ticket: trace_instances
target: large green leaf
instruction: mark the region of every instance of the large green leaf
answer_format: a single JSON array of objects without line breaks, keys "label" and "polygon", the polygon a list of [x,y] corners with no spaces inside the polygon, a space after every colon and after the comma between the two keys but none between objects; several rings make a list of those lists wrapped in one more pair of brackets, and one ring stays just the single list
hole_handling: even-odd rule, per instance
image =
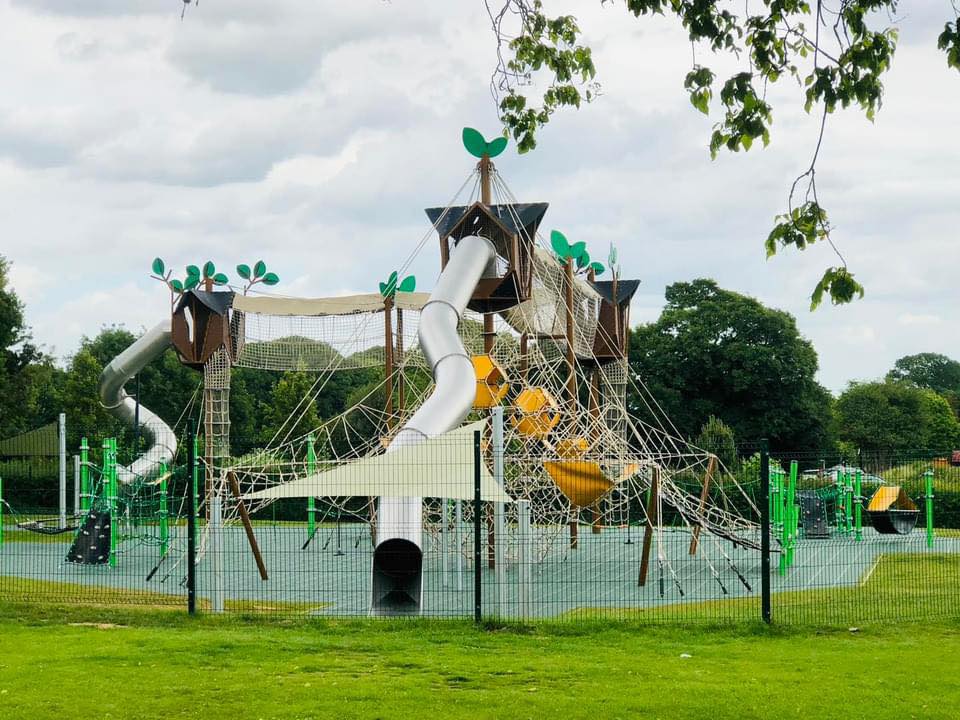
[{"label": "large green leaf", "polygon": [[254,270],[254,277],[259,278],[263,276],[266,272],[266,265],[264,261],[259,260],[255,263]]},{"label": "large green leaf", "polygon": [[382,282],[379,283],[379,288],[381,296],[385,298],[387,297],[387,284]]},{"label": "large green leaf", "polygon": [[226,285],[228,282],[228,277],[223,273],[216,273],[212,278],[214,282],[219,285]]},{"label": "large green leaf", "polygon": [[462,133],[462,140],[464,146],[470,154],[478,158],[482,158],[487,151],[487,144],[484,138],[477,130],[468,127],[464,127]]},{"label": "large green leaf", "polygon": [[393,273],[386,283],[386,296],[392,296],[396,293],[397,287],[397,280],[396,273]]},{"label": "large green leaf", "polygon": [[590,262],[589,252],[585,251],[577,257],[576,262],[578,269],[582,269],[588,266]]},{"label": "large green leaf", "polygon": [[560,231],[554,230],[550,234],[551,246],[552,248],[557,255],[564,259],[570,256],[570,246],[565,236]]},{"label": "large green leaf", "polygon": [[171,288],[177,292],[183,293],[184,289],[184,286],[182,282],[177,279],[172,279],[170,283]]},{"label": "large green leaf", "polygon": [[501,136],[486,144],[486,151],[490,158],[496,157],[506,149],[508,142],[506,137]]},{"label": "large green leaf", "polygon": [[272,286],[277,284],[280,280],[279,276],[275,273],[271,272],[267,272],[262,276],[262,281],[265,285]]},{"label": "large green leaf", "polygon": [[241,264],[236,267],[238,275],[243,278],[249,280],[251,277],[251,270],[249,266],[245,264]]},{"label": "large green leaf", "polygon": [[187,277],[195,277],[200,278],[200,269],[195,265],[186,265],[186,271]]},{"label": "large green leaf", "polygon": [[618,255],[616,247],[611,243],[608,258],[608,263],[611,267],[616,265],[618,259]]},{"label": "large green leaf", "polygon": [[399,284],[398,289],[401,292],[414,292],[416,285],[416,280],[415,276],[411,275],[404,278],[402,282]]},{"label": "large green leaf", "polygon": [[158,257],[153,260],[152,265],[152,272],[156,275],[163,276],[165,271],[165,262],[160,258]]},{"label": "large green leaf", "polygon": [[203,274],[204,278],[212,278],[216,274],[216,270],[213,261],[208,260],[203,267]]},{"label": "large green leaf", "polygon": [[582,254],[586,252],[586,247],[585,242],[577,242],[570,246],[568,257],[574,259],[578,259]]},{"label": "large green leaf", "polygon": [[600,275],[604,273],[606,269],[602,263],[594,261],[594,262],[590,263],[590,268],[593,270],[595,275]]},{"label": "large green leaf", "polygon": [[199,285],[200,281],[199,275],[188,275],[185,281],[184,285],[185,289],[190,290],[195,288]]}]

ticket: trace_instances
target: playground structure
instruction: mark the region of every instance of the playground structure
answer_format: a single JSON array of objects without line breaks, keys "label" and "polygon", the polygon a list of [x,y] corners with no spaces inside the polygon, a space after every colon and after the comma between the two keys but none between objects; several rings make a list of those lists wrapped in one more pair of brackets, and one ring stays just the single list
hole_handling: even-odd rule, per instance
[{"label": "playground structure", "polygon": [[[123,543],[134,538],[152,557],[147,582],[183,576],[188,538],[176,522],[184,517],[188,492],[199,511],[199,559],[211,566],[212,609],[223,609],[223,565],[226,554],[225,532],[242,525],[245,551],[257,582],[282,582],[269,569],[275,558],[254,521],[278,501],[301,500],[308,521],[301,551],[308,554],[326,516],[354,518],[354,548],[370,545],[369,562],[351,566],[367,599],[350,607],[374,614],[413,614],[432,611],[424,583],[431,573],[447,584],[450,568],[479,562],[463,529],[483,523],[487,553],[482,562],[505,593],[507,568],[513,569],[518,597],[547,575],[546,561],[598,552],[600,539],[632,546],[631,525],[639,522],[644,536],[626,563],[631,569],[604,580],[638,593],[654,571],[653,597],[684,599],[706,580],[727,595],[754,592],[744,565],[759,548],[758,511],[751,495],[715,456],[679,438],[642,382],[628,372],[629,306],[640,281],[621,278],[616,251],[611,247],[606,267],[591,257],[584,242],[570,242],[558,231],[540,235],[547,203],[518,203],[492,163],[503,143],[478,141],[465,130],[464,143],[479,163],[447,205],[426,210],[431,225],[414,254],[437,234],[441,273],[431,294],[418,292],[400,267],[375,293],[333,298],[288,298],[252,293],[254,283],[275,284],[263,263],[237,267],[248,286],[232,291],[214,267],[188,268],[186,282],[174,281],[158,259],[152,269],[172,290],[171,317],[161,321],[108,365],[100,381],[101,402],[122,422],[140,427],[148,448],[128,465],[118,463],[116,441],[104,439],[102,461],[96,466],[81,448],[82,522],[66,560],[78,567],[123,565]],[[266,447],[244,457],[230,454],[230,386],[233,367],[311,373],[314,385]],[[174,477],[185,461],[177,430],[125,394],[123,384],[170,347],[202,376],[200,468]],[[771,507],[783,574],[793,565],[799,540],[810,538],[798,508],[796,463],[788,476],[780,469],[771,470]],[[343,412],[304,432],[299,420],[336,372],[383,367],[383,380]],[[475,518],[472,432],[482,426],[481,517]],[[861,530],[860,504],[842,500],[845,527]],[[627,388],[649,410],[644,421],[627,409]],[[571,592],[566,605],[584,602]],[[674,527],[662,522],[669,510]]]}]

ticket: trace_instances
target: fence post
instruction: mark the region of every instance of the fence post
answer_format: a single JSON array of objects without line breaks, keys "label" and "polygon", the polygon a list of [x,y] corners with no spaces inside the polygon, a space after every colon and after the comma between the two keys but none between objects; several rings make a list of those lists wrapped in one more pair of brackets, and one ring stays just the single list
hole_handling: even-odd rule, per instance
[{"label": "fence post", "polygon": [[[316,471],[317,459],[315,445],[315,436],[311,433],[307,435],[306,444],[306,469],[308,475],[313,475]],[[316,505],[315,498],[312,496],[307,499],[307,506],[308,542],[312,539],[316,531]]]},{"label": "fence post", "polygon": [[[505,513],[504,503],[498,501],[494,506],[495,548],[495,581],[497,585],[497,614],[502,617],[505,611],[506,597],[506,579],[505,570],[506,550]],[[498,406],[492,410],[492,429],[494,472],[494,478],[500,488],[504,488],[504,435],[503,406]]]},{"label": "fence post", "polygon": [[58,446],[59,468],[59,529],[66,529],[67,501],[66,464],[66,417],[65,413],[60,413],[58,419]]},{"label": "fence post", "polygon": [[190,481],[187,488],[187,587],[188,612],[192,615],[196,613],[196,576],[195,572],[196,556],[197,472],[197,445],[195,436],[191,433],[188,437],[188,459],[187,476]]},{"label": "fence post", "polygon": [[481,445],[481,431],[474,431],[474,515],[473,519],[474,529],[474,619],[477,624],[481,623],[482,609],[482,546],[481,473],[482,454]]},{"label": "fence post", "polygon": [[117,562],[117,549],[120,529],[119,516],[117,478],[117,472],[116,465],[117,461],[116,438],[108,438],[103,441],[103,473],[107,505],[110,521],[110,546],[108,563],[110,567],[115,567]]},{"label": "fence post", "polygon": [[760,468],[761,504],[761,575],[762,621],[770,625],[772,619],[771,604],[771,589],[770,576],[771,572],[770,551],[770,490],[768,441],[764,438],[761,442]]},{"label": "fence post", "polygon": [[925,499],[926,541],[928,549],[934,547],[933,503],[934,497],[933,489],[934,473],[931,468],[924,473],[925,489]]},{"label": "fence post", "polygon": [[3,543],[3,503],[3,495],[2,476],[0,476],[0,545],[4,544]]}]

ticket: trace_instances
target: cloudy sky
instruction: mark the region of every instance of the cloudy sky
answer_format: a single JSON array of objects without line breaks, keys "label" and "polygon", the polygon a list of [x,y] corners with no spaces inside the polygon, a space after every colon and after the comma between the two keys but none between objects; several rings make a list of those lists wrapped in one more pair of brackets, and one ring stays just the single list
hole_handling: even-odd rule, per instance
[{"label": "cloudy sky", "polygon": [[[166,312],[166,293],[147,273],[156,254],[176,266],[211,258],[225,269],[263,257],[282,277],[285,294],[314,296],[369,291],[408,255],[429,228],[421,208],[445,204],[472,168],[458,137],[464,124],[494,136],[500,129],[488,90],[495,51],[482,1],[406,0],[204,0],[181,20],[178,0],[0,0],[0,252],[13,262],[12,278],[36,338],[61,358],[104,325],[151,326]],[[551,202],[544,228],[557,228],[603,253],[610,241],[619,246],[625,275],[644,280],[632,311],[637,322],[656,319],[668,283],[704,276],[792,313],[820,354],[822,382],[836,392],[852,379],[880,377],[901,354],[935,350],[960,358],[960,337],[950,319],[959,300],[960,150],[955,128],[960,112],[960,74],[949,69],[934,44],[951,8],[947,0],[910,0],[902,3],[901,40],[882,111],[873,125],[854,111],[831,118],[820,161],[819,188],[851,268],[868,289],[866,298],[852,306],[808,312],[809,292],[834,258],[826,246],[765,259],[762,243],[792,179],[808,162],[818,123],[803,113],[797,87],[776,90],[774,137],[769,149],[710,160],[706,148],[712,121],[691,109],[681,85],[691,54],[683,32],[668,20],[632,20],[618,3],[550,1],[549,8],[575,12],[594,51],[604,95],[592,105],[555,117],[531,155],[504,154],[497,166],[520,200]],[[439,265],[432,241],[413,264],[423,290],[432,286]]]}]

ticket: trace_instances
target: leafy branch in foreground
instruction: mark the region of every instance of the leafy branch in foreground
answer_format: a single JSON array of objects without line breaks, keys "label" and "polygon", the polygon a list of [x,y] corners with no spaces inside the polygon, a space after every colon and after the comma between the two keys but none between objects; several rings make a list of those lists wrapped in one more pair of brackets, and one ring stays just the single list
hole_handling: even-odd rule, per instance
[{"label": "leafy branch in foreground", "polygon": [[[768,257],[787,245],[800,249],[824,239],[840,259],[840,266],[826,269],[812,296],[814,308],[826,293],[836,305],[864,294],[832,239],[828,215],[817,196],[816,166],[828,114],[856,104],[871,121],[881,106],[884,88],[881,77],[888,71],[898,42],[896,27],[871,27],[883,11],[893,24],[899,0],[839,0],[829,7],[820,0],[767,0],[745,5],[719,0],[623,0],[627,10],[635,16],[673,14],[689,35],[694,62],[683,83],[693,107],[709,116],[714,110],[716,73],[696,59],[700,49],[730,56],[741,66],[724,81],[719,93],[720,113],[709,138],[709,153],[749,151],[758,138],[765,147],[769,142],[774,108],[766,101],[768,87],[787,77],[804,89],[804,110],[823,109],[810,166],[792,182],[785,214],[778,215],[765,243]],[[502,120],[523,153],[536,147],[536,135],[556,110],[592,101],[600,93],[590,47],[581,43],[581,29],[572,15],[546,15],[542,0],[485,0],[497,46],[497,64],[490,83]],[[936,43],[945,52],[948,66],[960,70],[960,9],[953,3],[954,20],[947,22]],[[547,83],[538,102],[529,98],[538,78]]]}]

